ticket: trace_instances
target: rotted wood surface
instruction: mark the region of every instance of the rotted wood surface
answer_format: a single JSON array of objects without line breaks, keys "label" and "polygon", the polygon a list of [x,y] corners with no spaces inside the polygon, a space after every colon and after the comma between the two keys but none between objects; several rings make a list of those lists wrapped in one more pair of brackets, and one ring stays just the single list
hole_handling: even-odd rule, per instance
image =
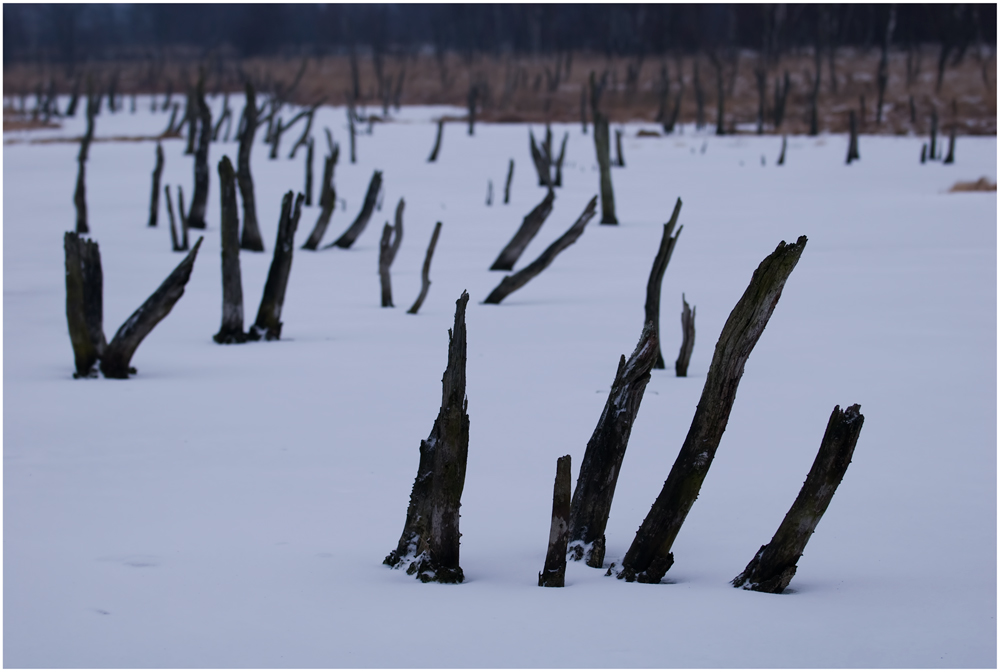
[{"label": "rotted wood surface", "polygon": [[610,140],[609,134],[608,119],[600,112],[594,110],[594,137],[596,152],[600,173],[600,194],[602,213],[600,224],[618,225],[615,213],[614,195],[611,177]]},{"label": "rotted wood surface", "polygon": [[103,275],[98,243],[87,239],[74,232],[65,232],[64,239],[66,297],[66,310],[69,333],[74,354],[76,372],[74,378],[96,376],[95,365],[106,349],[106,341],[103,329]]},{"label": "rotted wood surface", "polygon": [[520,227],[495,260],[489,270],[496,270],[507,271],[512,270],[517,261],[530,242],[538,232],[546,219],[552,211],[556,192],[550,189],[543,200],[525,217]]},{"label": "rotted wood surface", "polygon": [[571,499],[571,456],[567,455],[557,459],[557,467],[554,485],[552,513],[546,557],[543,569],[539,574],[538,585],[542,587],[564,587],[565,583],[566,558],[569,535],[569,522]]}]

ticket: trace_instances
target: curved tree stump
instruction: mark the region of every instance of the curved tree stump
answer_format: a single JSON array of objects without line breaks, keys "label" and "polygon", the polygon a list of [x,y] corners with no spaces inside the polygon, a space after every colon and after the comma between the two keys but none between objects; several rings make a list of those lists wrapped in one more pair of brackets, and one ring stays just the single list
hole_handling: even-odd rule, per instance
[{"label": "curved tree stump", "polygon": [[948,151],[946,156],[943,161],[943,164],[948,165],[954,163],[954,154],[956,139],[956,131],[957,123],[953,123],[949,135]]},{"label": "curved tree stump", "polygon": [[222,322],[219,332],[212,337],[219,344],[243,343],[248,339],[244,331],[242,283],[239,256],[239,227],[236,198],[235,176],[231,162],[227,156],[223,156],[218,167],[220,182],[222,261],[222,285],[223,291]]},{"label": "curved tree stump", "polygon": [[585,226],[596,213],[596,205],[597,197],[594,196],[576,222],[561,236],[557,239],[534,261],[520,271],[511,275],[505,276],[498,286],[493,290],[483,303],[489,304],[498,304],[507,296],[522,287],[548,267],[559,253],[574,243],[582,234]]},{"label": "curved tree stump", "polygon": [[282,327],[280,318],[292,262],[294,237],[301,214],[304,197],[300,192],[295,200],[294,211],[292,207],[293,191],[288,191],[283,198],[274,254],[265,285],[255,324],[247,334],[249,340],[279,340]]},{"label": "curved tree stump", "polygon": [[787,136],[783,134],[782,139],[781,151],[777,160],[777,165],[784,165],[786,153],[787,143]]},{"label": "curved tree stump", "polygon": [[412,307],[406,312],[409,314],[417,314],[429,290],[431,284],[429,274],[432,259],[442,226],[442,222],[437,222],[434,229],[426,254],[422,270],[421,279],[422,283],[420,292]]},{"label": "curved tree stump", "polygon": [[530,242],[538,232],[546,219],[552,211],[556,192],[550,189],[545,197],[524,219],[521,226],[496,259],[489,270],[496,270],[507,271],[512,270],[517,261]]},{"label": "curved tree stump", "polygon": [[167,316],[181,296],[190,277],[197,254],[203,240],[200,236],[191,251],[158,288],[122,325],[106,348],[101,360],[100,369],[106,378],[127,379],[130,373],[135,373],[135,369],[130,367],[130,361],[135,351],[143,340],[162,319]]},{"label": "curved tree stump", "polygon": [[618,477],[630,435],[659,346],[655,323],[647,322],[643,329],[638,344],[628,360],[622,355],[605,407],[586,449],[572,502],[569,522],[570,554],[574,560],[583,559],[589,567],[602,568],[605,552],[605,533]]},{"label": "curved tree stump", "polygon": [[443,134],[444,122],[445,124],[444,118],[438,120],[437,130],[435,142],[431,153],[426,162],[436,162],[440,148]]},{"label": "curved tree stump", "polygon": [[239,135],[239,146],[237,158],[237,178],[243,206],[243,229],[240,247],[247,250],[264,252],[264,246],[257,219],[253,179],[250,170],[250,156],[256,131],[258,126],[258,112],[254,87],[248,80],[245,87],[246,95],[246,102],[243,114],[244,121],[242,131]]},{"label": "curved tree stump", "polygon": [[403,234],[402,214],[405,203],[401,197],[398,204],[395,215],[395,226],[390,226],[387,222],[384,228],[380,243],[379,263],[378,267],[381,287],[381,307],[393,307],[391,285],[391,279],[389,271],[400,246]]},{"label": "curved tree stump", "polygon": [[469,439],[469,420],[466,395],[466,363],[467,355],[465,310],[470,296],[464,291],[457,302],[454,329],[449,331],[448,363],[443,378],[443,395],[441,409],[428,439],[420,443],[420,460],[410,499],[403,531],[396,548],[382,562],[394,568],[406,567],[407,574],[416,575],[422,582],[461,583],[465,578],[459,563],[459,511],[465,478]]},{"label": "curved tree stump", "polygon": [[571,456],[567,455],[557,459],[557,467],[554,487],[552,513],[549,538],[544,568],[539,574],[538,585],[542,587],[564,587],[567,549],[569,534],[569,523],[571,496]]},{"label": "curved tree stump", "polygon": [[[645,322],[653,324],[660,334],[659,325],[660,301],[663,278],[674,248],[683,226],[678,230],[676,235],[672,235],[683,202],[678,198],[669,221],[665,224],[660,246],[654,260],[648,281],[645,308]],[[656,360],[653,368],[664,369],[665,365],[660,346],[658,344]]]},{"label": "curved tree stump", "polygon": [[544,150],[545,145],[539,148],[531,130],[529,129],[530,152],[538,178],[539,186],[544,186],[551,189],[553,187],[550,166],[550,159]]},{"label": "curved tree stump", "polygon": [[693,349],[695,338],[695,309],[688,305],[682,292],[682,300],[683,304],[681,320],[682,324],[682,343],[677,360],[675,362],[675,371],[677,377],[686,377],[690,359]]},{"label": "curved tree stump", "polygon": [[74,354],[76,372],[73,378],[96,377],[95,365],[106,349],[106,341],[103,329],[103,276],[98,243],[87,239],[74,232],[66,232],[64,236],[66,297],[66,310],[69,332]]},{"label": "curved tree stump", "polygon": [[149,228],[157,226],[158,220],[159,196],[160,190],[160,182],[164,166],[164,156],[161,143],[157,141],[156,150],[156,162],[152,176],[152,191],[150,205],[150,214],[148,224]]},{"label": "curved tree stump", "polygon": [[334,242],[323,248],[327,249],[335,246],[344,249],[349,249],[367,226],[375,207],[382,184],[382,171],[375,170],[371,179],[361,211],[348,229]]},{"label": "curved tree stump", "polygon": [[754,273],[747,289],[730,314],[719,338],[699,403],[686,438],[664,485],[626,554],[618,578],[646,583],[658,583],[673,563],[672,545],[706,477],[726,427],[746,361],[763,331],[779,299],[786,280],[797,263],[806,244],[806,237],[802,236],[793,244],[780,243],[774,252],[764,259]]},{"label": "curved tree stump", "polygon": [[333,182],[334,169],[339,155],[339,146],[333,146],[331,153],[325,160],[323,180],[320,190],[319,202],[321,211],[313,230],[301,249],[316,250],[323,237],[328,226],[336,205],[336,194]]},{"label": "curved tree stump", "polygon": [[192,114],[198,114],[200,128],[194,166],[194,192],[192,196],[191,209],[187,217],[189,228],[206,229],[205,217],[209,188],[209,177],[208,156],[212,130],[212,118],[211,111],[205,99],[204,83],[205,73],[201,71],[194,96],[195,105]]},{"label": "curved tree stump", "polygon": [[508,204],[510,197],[510,189],[514,171],[514,160],[510,158],[508,172],[505,185],[504,194],[504,204]]},{"label": "curved tree stump", "polygon": [[787,587],[797,570],[797,563],[822,516],[828,507],[850,463],[864,420],[856,403],[843,411],[836,405],[830,418],[816,458],[796,499],[770,542],[762,547],[740,575],[733,579],[732,585],[759,592],[780,593]]},{"label": "curved tree stump", "polygon": [[89,233],[88,216],[86,197],[85,168],[89,153],[89,147],[93,138],[94,130],[94,120],[97,113],[97,101],[90,91],[91,85],[88,79],[88,89],[86,113],[87,123],[85,134],[82,138],[78,155],[78,173],[74,197],[74,203],[76,211],[76,234],[82,234]]}]

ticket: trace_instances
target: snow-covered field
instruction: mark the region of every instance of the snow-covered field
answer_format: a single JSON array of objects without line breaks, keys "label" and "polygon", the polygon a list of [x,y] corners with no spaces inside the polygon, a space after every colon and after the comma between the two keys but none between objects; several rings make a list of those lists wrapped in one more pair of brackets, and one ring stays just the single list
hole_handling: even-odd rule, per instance
[{"label": "snow-covered field", "polygon": [[[861,162],[845,167],[845,136],[789,137],[786,165],[775,166],[780,138],[684,134],[637,138],[641,124],[626,124],[625,166],[612,172],[620,227],[589,224],[583,236],[536,279],[496,307],[480,303],[504,275],[486,270],[528,211],[541,200],[524,125],[447,125],[438,163],[426,164],[442,109],[406,109],[358,140],[358,163],[349,164],[344,110],[323,108],[315,121],[317,186],[328,125],[342,148],[335,179],[340,205],[323,242],[330,242],[354,219],[373,169],[384,170],[384,204],[352,250],[300,251],[319,209],[304,207],[279,341],[220,347],[211,340],[221,321],[218,160],[236,154],[235,142],[212,144],[208,231],[184,297],[136,351],[132,380],[75,380],[65,314],[62,233],[73,228],[77,144],[5,144],[3,149],[4,451],[4,666],[23,667],[996,667],[997,193],[946,193],[956,180],[997,179],[997,138],[959,138],[955,165],[919,164],[921,138],[861,136]],[[571,562],[563,590],[536,587],[546,549],[556,457],[571,454],[575,475],[622,355],[632,352],[642,327],[646,280],[666,220],[680,195],[684,227],[663,284],[662,350],[671,367],[680,344],[681,292],[697,309],[697,338],[688,379],[654,370],[625,457],[607,532],[607,562],[620,561],[658,492],[688,429],[720,329],[760,261],[782,240],[810,239],[749,362],[715,463],[675,545],[676,562],[661,585],[628,584]],[[455,300],[468,289],[468,400],[472,436],[461,520],[464,585],[426,585],[380,564],[399,539],[422,440],[436,418]],[[157,229],[146,227],[154,142],[94,142],[87,171],[92,237],[100,243],[104,273],[104,328],[108,338],[183,257],[171,251],[164,209]],[[833,406],[857,403],[866,418],[851,467],[809,545],[786,595],[735,590],[728,583],[772,535],[806,477]],[[259,132],[252,163],[266,254],[241,254],[247,327],[253,320],[272,255],[282,193],[303,185],[303,154],[286,159],[301,126],[286,133],[280,160],[269,160]],[[552,214],[517,266],[522,268],[572,223],[599,186],[593,142],[577,125],[554,126],[556,144],[570,131],[564,179]],[[400,197],[406,200],[403,244],[392,270],[395,309],[379,308],[378,235]],[[100,114],[96,137],[158,134],[169,117],[139,98],[139,113]],[[192,161],[181,140],[169,140],[163,181],[192,193]],[[427,299],[418,316],[404,314],[418,293],[420,268],[435,221],[443,221]],[[79,135],[84,123],[80,113],[58,130],[5,134],[5,141]],[[510,158],[516,162],[510,205],[501,203]],[[487,179],[494,183],[494,205],[485,206]]]}]

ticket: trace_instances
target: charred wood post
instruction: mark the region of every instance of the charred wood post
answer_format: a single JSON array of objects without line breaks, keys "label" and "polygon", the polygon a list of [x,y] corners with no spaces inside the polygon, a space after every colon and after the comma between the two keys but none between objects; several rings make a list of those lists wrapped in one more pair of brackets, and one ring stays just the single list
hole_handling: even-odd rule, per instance
[{"label": "charred wood post", "polygon": [[66,310],[69,332],[74,354],[76,372],[73,378],[96,377],[95,364],[102,357],[107,346],[103,328],[103,276],[98,243],[87,239],[74,232],[65,232],[64,239],[66,296]]},{"label": "charred wood post", "polygon": [[580,113],[582,128],[582,132],[585,136],[587,132],[587,118],[586,111],[587,107],[586,102],[586,88],[585,86],[581,88],[580,105]]},{"label": "charred wood post", "polygon": [[339,154],[339,146],[335,146],[325,160],[323,180],[320,190],[319,204],[321,211],[313,230],[301,249],[316,250],[328,226],[336,204],[336,194],[333,183],[334,168]]},{"label": "charred wood post", "polygon": [[[645,308],[645,322],[653,324],[659,334],[660,298],[664,274],[683,226],[673,236],[673,230],[676,224],[682,204],[682,200],[678,198],[669,221],[665,223],[663,233],[658,251],[654,259],[647,285],[647,290]],[[660,346],[658,344],[653,368],[664,369],[665,365]]]},{"label": "charred wood post", "polygon": [[304,197],[300,192],[295,199],[294,210],[292,206],[293,192],[289,191],[283,197],[276,242],[272,261],[264,288],[255,324],[251,328],[247,335],[248,340],[279,340],[282,328],[280,319],[292,262],[294,237],[301,213]]},{"label": "charred wood post", "polygon": [[[288,158],[293,160],[299,147],[307,146],[309,141],[311,140],[310,133],[316,110],[321,103],[317,103],[304,112],[304,118],[306,119],[306,125],[302,134],[293,146]],[[289,123],[289,127],[303,115],[303,113],[301,113]]]},{"label": "charred wood post", "polygon": [[228,92],[225,91],[223,101],[223,110],[213,129],[212,136],[212,141],[218,141],[221,128],[224,122],[231,119],[232,115],[232,111],[229,105]]},{"label": "charred wood post", "polygon": [[504,195],[504,205],[509,204],[510,193],[510,189],[513,175],[514,171],[514,160],[510,158],[508,172],[505,184]]},{"label": "charred wood post", "polygon": [[590,201],[576,222],[561,236],[542,252],[536,260],[518,272],[504,277],[500,283],[490,294],[483,303],[489,304],[498,304],[507,296],[525,285],[549,266],[559,253],[574,243],[582,234],[586,225],[595,214],[597,197],[595,196]]},{"label": "charred wood post", "polygon": [[412,307],[406,312],[409,314],[417,314],[429,290],[431,284],[429,274],[432,259],[442,226],[442,222],[437,222],[434,229],[425,257],[424,263],[422,268],[421,281],[422,283],[420,292]]},{"label": "charred wood post", "polygon": [[152,190],[150,206],[150,213],[148,226],[153,227],[157,226],[160,186],[160,182],[164,165],[164,156],[161,144],[157,141],[156,152],[156,162],[152,176]]},{"label": "charred wood post", "polygon": [[75,117],[76,109],[78,104],[81,82],[81,78],[78,76],[75,80],[68,105],[64,115],[67,117]]},{"label": "charred wood post", "polygon": [[777,161],[777,165],[784,165],[787,145],[787,136],[783,135],[782,138],[782,142],[781,151]]},{"label": "charred wood post", "polygon": [[552,210],[556,192],[550,189],[545,197],[524,219],[521,226],[495,260],[489,270],[496,270],[507,271],[512,270],[514,266],[526,247],[537,233]]},{"label": "charred wood post", "polygon": [[282,119],[279,115],[271,128],[269,159],[274,160],[278,158],[278,150],[282,133],[288,126],[283,125]]},{"label": "charred wood post", "polygon": [[324,247],[325,249],[335,246],[344,249],[349,249],[367,226],[377,202],[382,183],[382,171],[375,170],[371,179],[362,208],[355,220],[347,230],[334,242]]},{"label": "charred wood post", "polygon": [[195,93],[195,105],[193,113],[198,115],[200,122],[200,129],[197,150],[195,154],[194,173],[194,192],[192,196],[191,209],[187,217],[189,228],[206,229],[205,217],[209,188],[209,175],[208,156],[212,130],[211,111],[205,99],[204,71],[199,77]]},{"label": "charred wood post", "polygon": [[237,159],[237,179],[243,207],[243,230],[240,244],[240,248],[261,252],[265,250],[257,219],[254,186],[250,168],[250,156],[259,118],[259,111],[256,106],[255,90],[251,82],[247,81],[245,86],[246,100],[243,115],[243,127],[239,137],[239,145]]},{"label": "charred wood post", "polygon": [[554,487],[552,512],[549,537],[545,562],[543,569],[539,574],[538,585],[542,587],[564,587],[565,583],[566,557],[569,538],[569,523],[571,503],[571,456],[567,455],[557,459],[557,466]]},{"label": "charred wood post", "polygon": [[[177,114],[179,110],[179,106],[175,103],[172,108],[171,115],[166,128],[162,133],[160,137],[170,137],[176,135],[178,131],[175,129],[175,125]],[[182,120],[181,125],[184,124]]]},{"label": "charred wood post", "polygon": [[849,145],[846,162],[849,166],[852,161],[860,159],[858,148],[858,136],[856,118],[855,112],[852,109],[849,113]]},{"label": "charred wood post", "polygon": [[616,485],[632,428],[659,348],[656,324],[648,322],[644,326],[638,344],[628,360],[621,354],[617,372],[604,409],[585,451],[572,501],[569,523],[569,552],[574,560],[583,559],[589,567],[602,568],[606,548],[605,533]]},{"label": "charred wood post", "polygon": [[105,378],[127,379],[130,373],[137,372],[130,365],[131,358],[142,341],[162,319],[166,317],[183,294],[186,284],[190,277],[197,254],[203,240],[201,236],[185,258],[167,277],[152,295],[124,322],[106,348],[101,360],[100,368]]},{"label": "charred wood post", "polygon": [[469,443],[469,420],[466,395],[466,364],[467,354],[465,310],[470,296],[464,291],[457,302],[454,329],[449,331],[448,364],[443,377],[443,396],[441,409],[427,440],[421,442],[418,472],[412,490],[403,531],[396,548],[382,562],[394,568],[406,568],[407,574],[417,576],[422,582],[459,583],[465,579],[459,563],[460,540],[459,525],[459,511],[465,478]]},{"label": "charred wood post", "polygon": [[681,320],[682,326],[682,342],[677,360],[675,362],[675,372],[677,377],[686,377],[690,358],[693,351],[695,336],[695,309],[689,306],[683,293],[682,294],[682,300],[683,304]]},{"label": "charred wood post", "polygon": [[493,194],[493,185],[492,180],[488,180],[487,196],[485,204],[488,206],[492,206]]},{"label": "charred wood post", "polygon": [[442,118],[438,120],[436,137],[432,152],[426,162],[436,162],[440,148],[443,134],[443,131],[445,120]]},{"label": "charred wood post", "polygon": [[662,489],[638,531],[623,561],[623,567],[617,578],[645,583],[658,583],[673,563],[672,545],[700,490],[724,433],[746,362],[774,310],[786,280],[795,266],[806,244],[806,237],[802,236],[793,244],[780,243],[774,252],[763,260],[754,273],[747,289],[732,311],[720,335],[699,403],[686,438]]},{"label": "charred wood post", "polygon": [[393,307],[391,285],[390,268],[399,249],[403,235],[402,215],[405,203],[401,197],[396,209],[394,226],[385,223],[380,243],[379,265],[378,265],[381,289],[381,307]]},{"label": "charred wood post", "polygon": [[187,143],[184,155],[194,155],[197,135],[197,127],[199,116],[197,109],[196,94],[189,88],[184,116],[179,123],[181,129],[186,122],[188,125]]},{"label": "charred wood post", "polygon": [[85,168],[89,153],[89,147],[93,138],[94,130],[94,119],[96,115],[96,100],[90,92],[90,86],[88,86],[87,105],[86,111],[87,119],[86,131],[81,141],[78,157],[78,173],[74,197],[74,203],[76,211],[76,234],[83,234],[89,233],[88,216],[86,197]]},{"label": "charred wood post", "polygon": [[305,178],[304,205],[311,206],[313,201],[312,197],[313,189],[313,166],[314,142],[311,137],[307,144],[307,151],[305,161]]},{"label": "charred wood post", "polygon": [[927,143],[923,143],[921,151],[920,159],[920,163],[922,164],[926,163],[928,150],[928,146]]},{"label": "charred wood post", "polygon": [[786,588],[796,572],[798,562],[819,521],[827,509],[849,465],[865,419],[856,403],[842,411],[839,406],[835,406],[830,418],[816,458],[796,499],[770,542],[761,548],[743,571],[732,582],[732,586],[760,592],[780,593]]},{"label": "charred wood post", "polygon": [[247,335],[244,331],[242,283],[239,256],[239,225],[236,198],[235,176],[230,160],[224,155],[218,166],[220,180],[222,283],[223,293],[222,322],[219,332],[212,337],[219,344],[244,343],[247,339]]}]

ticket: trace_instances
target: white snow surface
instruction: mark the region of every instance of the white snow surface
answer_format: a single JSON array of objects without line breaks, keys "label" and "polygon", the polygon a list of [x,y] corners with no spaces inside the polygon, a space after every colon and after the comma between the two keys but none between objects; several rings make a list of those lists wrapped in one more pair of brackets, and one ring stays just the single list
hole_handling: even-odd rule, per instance
[{"label": "white snow surface", "polygon": [[[785,166],[775,166],[781,138],[684,133],[660,138],[636,137],[643,124],[625,125],[625,167],[612,170],[619,226],[588,225],[582,237],[537,278],[496,307],[480,303],[504,275],[486,269],[543,193],[531,166],[526,125],[448,124],[437,163],[426,163],[443,109],[405,109],[358,139],[358,162],[350,164],[344,109],[324,107],[313,124],[317,199],[327,125],[342,147],[335,177],[339,205],[322,244],[332,241],[354,220],[373,170],[384,170],[384,204],[351,250],[300,251],[318,215],[318,204],[303,208],[279,341],[220,346],[211,341],[221,320],[218,160],[236,156],[236,142],[212,143],[208,230],[184,296],[135,352],[131,380],[75,380],[65,314],[63,233],[73,229],[77,144],[6,144],[3,149],[4,666],[13,667],[997,667],[996,446],[997,201],[995,193],[946,193],[957,180],[996,179],[997,138],[959,138],[954,166],[918,163],[922,137],[860,137],[861,161],[846,167],[846,136],[790,137]],[[662,345],[669,369],[652,373],[624,460],[607,531],[607,563],[620,561],[665,479],[690,424],[721,327],[762,259],[782,240],[810,239],[749,362],[713,466],[674,546],[675,564],[661,585],[628,584],[571,562],[563,590],[536,586],[546,551],[556,457],[570,453],[576,474],[622,355],[632,352],[641,332],[647,275],[677,196],[684,228],[663,282]],[[381,564],[401,533],[419,450],[437,415],[455,301],[468,289],[468,395],[471,435],[461,523],[464,585],[427,585]],[[92,238],[100,243],[104,274],[104,329],[109,338],[184,257],[171,251],[163,198],[157,229],[147,227],[154,142],[94,142],[86,169]],[[806,477],[833,407],[857,403],[866,418],[850,469],[808,546],[786,595],[735,590],[728,584],[770,539]],[[303,188],[303,153],[285,158],[302,126],[286,133],[279,160],[270,160],[259,130],[251,164],[266,253],[241,253],[246,328],[253,322],[273,250],[282,194]],[[551,215],[516,267],[529,263],[573,222],[599,187],[593,140],[578,124],[554,124],[554,143],[570,132],[563,182]],[[392,269],[394,309],[379,308],[378,235],[400,197],[406,200],[403,243]],[[100,114],[95,136],[156,135],[169,119],[140,97],[138,113]],[[697,310],[697,339],[687,379],[674,377],[682,291]],[[167,140],[163,184],[182,185],[190,205],[193,169],[183,140]],[[434,222],[444,223],[431,270],[432,288],[418,316],[404,314],[420,289],[420,270]],[[54,130],[5,134],[5,141],[82,134],[83,114]],[[516,160],[510,205],[501,203],[507,163]],[[487,179],[494,182],[494,205],[485,206]]]}]

